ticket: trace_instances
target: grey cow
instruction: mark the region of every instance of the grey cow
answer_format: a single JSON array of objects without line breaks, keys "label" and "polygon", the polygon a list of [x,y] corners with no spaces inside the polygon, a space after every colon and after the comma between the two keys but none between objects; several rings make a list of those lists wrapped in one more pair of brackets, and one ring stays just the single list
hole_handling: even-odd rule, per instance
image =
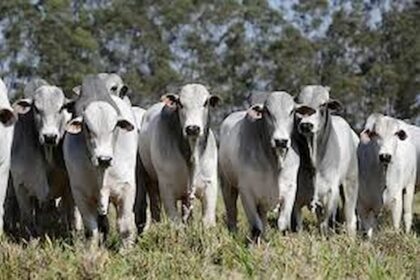
[{"label": "grey cow", "polygon": [[80,96],[75,102],[74,107],[75,117],[67,125],[67,134],[64,141],[64,150],[65,162],[69,173],[72,192],[77,206],[81,214],[86,233],[92,245],[97,245],[99,241],[99,230],[106,232],[106,218],[110,201],[115,205],[117,212],[117,229],[123,239],[124,246],[129,246],[134,242],[135,232],[135,223],[133,210],[136,190],[135,173],[137,154],[138,132],[136,128],[136,121],[131,106],[117,96],[109,94],[106,82],[97,75],[89,75],[83,81],[80,92]]},{"label": "grey cow", "polygon": [[[188,84],[183,86],[179,94],[168,94],[161,98],[163,102],[153,105],[144,116],[140,136],[140,155],[143,172],[143,184],[139,187],[146,188],[141,193],[145,194],[146,189],[150,197],[152,219],[160,220],[160,199],[162,201],[168,217],[172,220],[181,220],[177,209],[177,201],[182,200],[183,220],[187,220],[191,211],[193,197],[201,198],[203,205],[203,222],[205,226],[215,226],[215,215],[218,179],[217,172],[217,145],[212,131],[209,127],[210,108],[215,106],[220,99],[216,96],[211,95],[203,85],[197,84]],[[143,203],[138,216],[145,217],[145,208]],[[139,201],[144,201],[144,197],[139,197]]]},{"label": "grey cow", "polygon": [[7,94],[7,89],[5,85],[0,78],[0,133],[1,137],[0,142],[0,235],[2,234],[4,222],[3,223],[4,209],[4,205],[8,183],[9,175],[10,171],[11,157],[11,150],[13,138],[13,126],[17,119],[17,117],[10,105]]},{"label": "grey cow", "polygon": [[357,146],[359,141],[357,136],[344,119],[338,116],[331,115],[331,113],[339,109],[341,105],[336,101],[329,98],[329,88],[316,85],[304,86],[296,100],[298,104],[295,115],[296,134],[301,160],[301,166],[298,179],[298,189],[295,207],[295,217],[298,229],[301,229],[301,208],[305,205],[309,205],[312,211],[317,213],[321,232],[326,233],[329,220],[334,218],[340,197],[340,185],[344,195],[344,213],[347,226],[347,234],[355,235],[356,225],[356,207],[358,191],[358,181]]},{"label": "grey cow", "polygon": [[292,212],[296,193],[297,177],[299,165],[299,156],[295,144],[292,139],[293,119],[295,104],[292,97],[287,92],[272,92],[268,96],[264,104],[253,105],[247,112],[243,111],[233,113],[226,118],[221,127],[219,158],[219,166],[221,178],[223,195],[225,203],[229,230],[236,230],[237,218],[237,198],[239,194],[252,231],[253,238],[258,240],[266,225],[266,215],[269,210],[278,210],[279,215],[277,221],[279,230],[284,231],[290,228]]},{"label": "grey cow", "polygon": [[416,181],[417,163],[416,148],[412,142],[411,136],[408,132],[409,125],[399,120],[379,114],[371,114],[367,120],[364,129],[361,133],[361,141],[358,148],[358,154],[360,174],[360,184],[358,206],[358,212],[360,217],[362,228],[369,238],[371,237],[376,223],[376,219],[383,208],[391,208],[394,229],[399,229],[403,211],[404,213],[403,218],[406,232],[410,231],[412,223],[412,211],[414,192]]},{"label": "grey cow", "polygon": [[36,207],[31,200],[33,196],[39,203],[43,204],[49,201],[53,204],[52,200],[60,198],[65,224],[69,226],[75,222],[75,211],[68,181],[68,176],[64,164],[62,152],[62,141],[65,130],[65,124],[72,117],[65,108],[67,101],[61,89],[40,79],[33,79],[25,88],[23,98],[15,102],[13,106],[20,117],[15,126],[12,152],[11,171],[14,187],[20,210],[21,220],[22,225],[28,229],[31,234],[36,234],[39,228],[35,221],[34,211]]}]

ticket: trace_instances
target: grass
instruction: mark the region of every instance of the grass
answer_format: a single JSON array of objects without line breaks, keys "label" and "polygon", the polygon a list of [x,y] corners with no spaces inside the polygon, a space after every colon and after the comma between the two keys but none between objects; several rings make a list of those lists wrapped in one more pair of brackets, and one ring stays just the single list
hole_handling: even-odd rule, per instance
[{"label": "grass", "polygon": [[[310,218],[306,230],[301,234],[280,235],[275,229],[268,229],[265,239],[260,246],[249,245],[247,241],[247,227],[242,211],[240,217],[240,232],[233,237],[226,229],[223,222],[223,207],[219,204],[218,213],[218,226],[212,229],[204,229],[201,225],[197,212],[193,222],[187,227],[176,227],[168,222],[152,225],[133,248],[122,251],[117,250],[119,241],[114,228],[105,247],[94,251],[86,249],[82,238],[78,237],[73,240],[33,240],[28,243],[16,243],[3,236],[0,241],[0,279],[171,279],[175,278],[202,279],[293,279],[297,278],[312,279],[420,279],[420,239],[414,234],[405,234],[393,231],[387,226],[375,235],[371,242],[360,238],[353,240],[342,234],[331,235],[328,239],[319,235],[312,218]],[[420,213],[420,194],[416,198],[416,214]],[[417,215],[417,234],[419,231],[419,219]]]}]

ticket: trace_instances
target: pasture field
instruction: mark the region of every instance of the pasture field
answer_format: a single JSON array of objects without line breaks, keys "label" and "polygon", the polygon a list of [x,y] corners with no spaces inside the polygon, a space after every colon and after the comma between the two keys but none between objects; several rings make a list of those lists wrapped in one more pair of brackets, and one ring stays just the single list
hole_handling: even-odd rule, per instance
[{"label": "pasture field", "polygon": [[[82,237],[77,237],[73,240],[58,239],[33,240],[27,243],[16,243],[3,236],[0,241],[0,279],[230,279],[420,279],[420,238],[413,233],[408,235],[392,231],[388,225],[369,242],[360,237],[352,240],[343,234],[337,234],[326,238],[319,235],[313,217],[305,217],[307,222],[303,233],[282,235],[270,227],[261,246],[248,245],[247,238],[248,228],[242,211],[240,211],[240,230],[235,237],[227,231],[223,221],[223,207],[221,197],[218,208],[218,223],[216,228],[206,229],[202,228],[196,209],[194,221],[187,227],[176,227],[168,222],[152,225],[132,249],[118,250],[119,242],[113,227],[105,248],[94,250],[85,249]],[[415,232],[420,233],[420,194],[416,195],[416,205]]]}]

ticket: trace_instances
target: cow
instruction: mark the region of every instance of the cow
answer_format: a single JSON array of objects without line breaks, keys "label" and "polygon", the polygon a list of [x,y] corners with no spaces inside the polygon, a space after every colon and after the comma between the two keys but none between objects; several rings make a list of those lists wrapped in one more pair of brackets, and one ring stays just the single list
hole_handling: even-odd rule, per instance
[{"label": "cow", "polygon": [[409,124],[406,123],[407,128],[406,126],[407,134],[409,135],[409,139],[415,147],[416,149],[417,166],[416,185],[415,192],[419,192],[420,190],[420,128],[417,126]]},{"label": "cow", "polygon": [[296,98],[297,106],[295,113],[295,133],[301,159],[301,163],[298,178],[298,189],[294,212],[294,219],[297,231],[301,229],[301,208],[305,205],[309,206],[312,212],[317,213],[319,227],[322,234],[327,234],[329,220],[334,220],[341,194],[344,198],[344,211],[347,233],[352,236],[356,233],[356,207],[358,191],[358,173],[357,154],[358,136],[344,119],[331,114],[341,109],[341,105],[338,101],[330,99],[328,87],[317,85],[304,86]]},{"label": "cow", "polygon": [[133,245],[136,230],[133,210],[136,190],[135,171],[137,155],[138,137],[135,118],[131,106],[115,95],[110,94],[104,79],[97,75],[88,75],[84,79],[80,89],[80,94],[73,104],[74,117],[67,125],[66,129],[67,133],[63,145],[65,163],[69,173],[72,193],[77,206],[81,214],[87,238],[90,243],[95,246],[99,244],[99,230],[107,233],[107,218],[109,202],[112,202],[116,208],[117,214],[117,229],[123,241],[123,246],[127,247]]},{"label": "cow", "polygon": [[367,120],[364,128],[360,135],[361,140],[358,149],[358,154],[360,178],[360,182],[358,206],[358,213],[360,218],[362,229],[367,235],[371,239],[376,222],[377,217],[383,208],[390,208],[392,213],[393,228],[399,229],[403,211],[404,213],[403,218],[406,232],[410,231],[412,223],[412,207],[416,181],[417,165],[417,160],[416,149],[408,132],[409,125],[399,120],[376,113],[369,116]]},{"label": "cow", "polygon": [[[217,96],[210,94],[206,87],[200,84],[188,84],[183,86],[178,94],[167,94],[162,97],[161,102],[154,105],[145,112],[140,133],[139,150],[143,175],[143,183],[139,187],[143,188],[149,195],[152,219],[156,221],[160,221],[160,201],[162,201],[166,213],[170,220],[177,222],[182,221],[186,222],[191,215],[193,198],[197,197],[201,199],[203,212],[203,225],[208,226],[214,226],[216,221],[215,216],[218,183],[217,164],[217,148],[215,138],[210,127],[210,108],[215,107],[220,100]],[[177,201],[182,201],[182,217],[177,210]],[[145,207],[142,207],[137,216],[144,217]],[[144,224],[144,220],[137,223]]]},{"label": "cow", "polygon": [[6,196],[8,185],[9,176],[11,160],[11,152],[13,137],[13,133],[14,125],[17,120],[17,116],[11,106],[8,97],[7,93],[7,89],[1,78],[0,81],[0,133],[1,137],[0,142],[0,236],[3,232],[4,223],[3,219],[4,215],[4,204]]},{"label": "cow", "polygon": [[[35,209],[40,209],[40,205],[50,205],[47,211],[54,210],[55,199],[61,199],[62,220],[67,228],[75,224],[75,211],[68,180],[68,175],[64,163],[62,151],[62,141],[65,131],[65,124],[70,120],[71,115],[65,108],[68,101],[60,88],[48,84],[45,80],[35,79],[28,83],[24,90],[24,96],[13,104],[13,108],[18,114],[19,118],[15,126],[13,143],[12,147],[11,172],[14,187],[20,211],[21,229],[26,233],[33,235],[40,234],[39,230],[44,230],[36,221]],[[38,219],[43,221],[46,217]]]},{"label": "cow", "polygon": [[286,92],[271,92],[263,104],[254,104],[246,111],[233,112],[223,122],[221,128],[219,154],[219,166],[222,190],[225,203],[229,230],[236,231],[237,217],[237,198],[239,193],[250,226],[253,239],[258,242],[261,235],[266,225],[266,216],[268,211],[275,209],[279,214],[277,220],[278,229],[283,232],[290,229],[292,212],[296,193],[298,168],[300,160],[296,146],[292,138],[295,104],[292,97]]}]

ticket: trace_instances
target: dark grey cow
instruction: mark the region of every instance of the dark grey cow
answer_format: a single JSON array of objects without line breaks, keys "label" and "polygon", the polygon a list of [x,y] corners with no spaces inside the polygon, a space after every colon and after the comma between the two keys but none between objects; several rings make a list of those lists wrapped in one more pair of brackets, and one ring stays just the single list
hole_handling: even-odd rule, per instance
[{"label": "dark grey cow", "polygon": [[321,231],[325,233],[328,227],[328,220],[334,218],[340,197],[340,185],[344,196],[344,213],[346,221],[348,234],[354,235],[356,228],[356,206],[358,191],[358,174],[357,153],[358,137],[343,118],[331,115],[331,112],[337,111],[340,107],[339,103],[329,98],[329,87],[316,86],[305,86],[296,99],[298,106],[295,115],[296,137],[301,158],[301,165],[298,182],[298,190],[295,207],[295,215],[298,229],[301,228],[301,217],[300,213],[302,206],[309,205],[313,212],[317,213]]},{"label": "dark grey cow", "polygon": [[264,103],[253,105],[247,112],[243,111],[233,113],[226,118],[221,127],[219,155],[219,167],[228,221],[228,227],[232,230],[236,230],[237,218],[237,198],[239,193],[250,225],[253,237],[258,240],[266,225],[266,215],[269,210],[278,210],[277,224],[280,231],[284,231],[290,228],[292,211],[296,193],[297,176],[299,165],[299,158],[296,147],[292,139],[293,119],[295,104],[292,97],[287,92],[271,92]]},{"label": "dark grey cow", "polygon": [[24,97],[14,103],[13,107],[19,115],[19,119],[15,127],[12,151],[11,172],[16,195],[20,210],[22,224],[35,234],[36,230],[34,211],[35,206],[30,197],[34,197],[41,204],[61,197],[64,223],[70,225],[74,220],[74,205],[70,191],[67,172],[64,165],[62,150],[62,141],[65,130],[65,125],[71,116],[64,107],[68,103],[60,88],[48,84],[44,80],[36,79],[28,84],[24,91]]},{"label": "dark grey cow", "polygon": [[138,141],[138,132],[136,128],[136,121],[131,106],[115,95],[110,94],[104,79],[97,75],[89,75],[83,81],[79,97],[74,103],[75,118],[70,121],[67,126],[67,133],[63,145],[65,161],[70,177],[71,188],[77,206],[81,213],[86,233],[93,245],[98,245],[100,228],[106,232],[105,223],[110,201],[115,205],[117,212],[117,227],[125,246],[129,246],[133,243],[135,235],[135,223],[133,210],[136,190],[135,175]]},{"label": "dark grey cow", "polygon": [[[166,212],[171,220],[180,220],[177,208],[177,201],[182,200],[183,219],[187,220],[191,211],[193,197],[201,198],[203,205],[203,221],[205,226],[215,226],[215,216],[217,193],[217,150],[215,138],[209,126],[210,108],[215,106],[219,100],[217,96],[212,96],[204,86],[199,84],[188,84],[182,87],[179,95],[169,94],[163,97],[163,102],[156,104],[149,109],[144,116],[140,136],[139,150],[144,173],[145,184],[141,184],[148,190],[150,198],[152,216],[154,220],[160,220],[160,199],[162,199]],[[139,215],[144,217],[144,206],[140,211]]]}]

